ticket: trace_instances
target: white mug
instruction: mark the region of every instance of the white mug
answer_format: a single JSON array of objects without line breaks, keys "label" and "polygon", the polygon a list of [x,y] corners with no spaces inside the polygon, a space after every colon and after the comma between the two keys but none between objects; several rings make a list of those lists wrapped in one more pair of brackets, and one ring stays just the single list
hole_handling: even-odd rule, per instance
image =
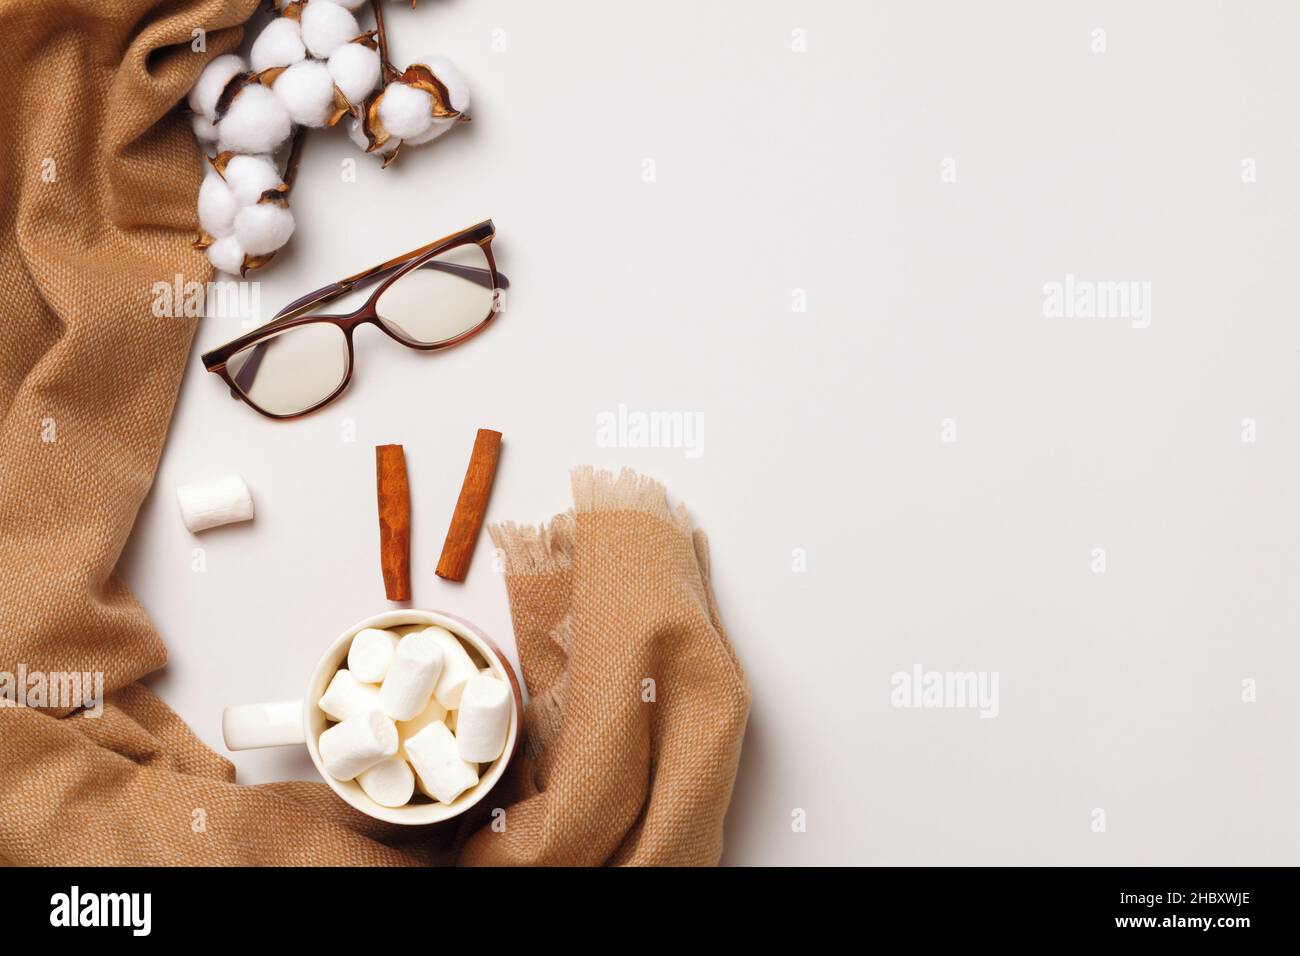
[{"label": "white mug", "polygon": [[[357,623],[342,633],[323,654],[310,676],[303,699],[272,703],[228,706],[223,713],[223,734],[228,750],[236,751],[266,747],[305,744],[318,773],[343,800],[367,815],[391,823],[414,825],[438,823],[463,813],[482,799],[500,779],[519,744],[523,704],[520,684],[509,662],[485,635],[463,619],[441,612],[408,609],[387,611]],[[355,780],[341,782],[326,773],[318,749],[318,739],[328,725],[326,716],[316,705],[336,671],[344,666],[353,637],[365,628],[394,629],[442,626],[457,636],[480,665],[490,667],[495,676],[508,681],[513,691],[513,705],[504,752],[480,776],[479,782],[448,804],[435,802],[407,804],[401,807],[384,807],[370,799]]]}]

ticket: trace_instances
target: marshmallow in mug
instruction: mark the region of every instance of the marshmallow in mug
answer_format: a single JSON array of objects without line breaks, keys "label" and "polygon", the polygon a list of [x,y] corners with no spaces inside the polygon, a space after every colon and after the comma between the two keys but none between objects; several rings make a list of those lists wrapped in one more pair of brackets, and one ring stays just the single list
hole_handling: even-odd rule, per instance
[{"label": "marshmallow in mug", "polygon": [[409,633],[398,643],[379,693],[381,709],[392,719],[403,721],[412,719],[424,709],[445,669],[444,649],[429,635],[429,631]]},{"label": "marshmallow in mug", "polygon": [[398,636],[390,631],[374,628],[365,628],[353,638],[347,658],[348,668],[359,681],[376,684],[385,680],[399,642]]},{"label": "marshmallow in mug", "polygon": [[[326,730],[319,739],[322,761],[330,775],[342,780],[352,779],[376,803],[390,808],[408,804],[416,788],[435,801],[450,803],[479,781],[478,764],[489,764],[503,754],[513,706],[513,690],[487,668],[479,669],[460,640],[445,628],[435,626],[400,637],[392,631],[370,628],[358,632],[349,648],[347,667],[337,671],[317,705],[331,718],[342,722]],[[398,741],[390,753],[390,726]]]},{"label": "marshmallow in mug", "polygon": [[319,740],[319,752],[326,771],[340,781],[350,780],[383,760],[396,754],[399,743],[395,723],[378,710],[371,709],[354,715],[324,731]]},{"label": "marshmallow in mug", "polygon": [[435,721],[448,722],[450,714],[435,698],[430,698],[428,705],[418,714],[410,720],[397,722],[399,737],[402,743]]},{"label": "marshmallow in mug", "polygon": [[479,778],[477,768],[460,756],[455,737],[442,721],[435,721],[405,742],[404,750],[416,774],[421,791],[440,802],[451,803],[463,792],[476,784]]},{"label": "marshmallow in mug", "polygon": [[467,682],[460,699],[455,736],[460,756],[467,761],[478,763],[488,763],[500,756],[504,748],[508,730],[512,703],[512,690],[505,682],[489,674],[477,673]]},{"label": "marshmallow in mug", "polygon": [[399,754],[384,759],[359,774],[356,779],[363,791],[375,802],[386,807],[400,807],[409,802],[414,793],[415,781],[414,773],[405,759]]},{"label": "marshmallow in mug", "polygon": [[478,673],[478,669],[461,642],[449,631],[442,627],[434,626],[422,632],[436,642],[443,652],[444,661],[442,671],[438,678],[434,693],[439,703],[448,710],[458,709],[461,695],[470,678]]},{"label": "marshmallow in mug", "polygon": [[372,709],[380,709],[379,688],[371,684],[360,682],[350,669],[342,669],[336,673],[318,703],[319,708],[331,719],[341,721],[356,714]]}]

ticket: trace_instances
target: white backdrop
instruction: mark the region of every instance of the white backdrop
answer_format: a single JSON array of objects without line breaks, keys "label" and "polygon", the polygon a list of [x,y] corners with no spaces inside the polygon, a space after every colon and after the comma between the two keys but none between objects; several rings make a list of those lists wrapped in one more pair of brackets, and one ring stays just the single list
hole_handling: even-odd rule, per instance
[{"label": "white backdrop", "polygon": [[[342,182],[343,160],[357,155],[341,131],[312,135],[292,201],[300,234],[259,278],[262,319],[299,293],[491,215],[498,225],[497,257],[513,283],[502,321],[464,347],[429,357],[361,333],[352,390],[329,410],[299,423],[275,424],[233,401],[197,356],[241,331],[233,319],[204,320],[155,485],[122,566],[172,652],[153,686],[218,751],[223,704],[298,696],[321,647],[350,623],[386,608],[378,565],[373,445],[405,444],[415,510],[415,605],[460,613],[509,644],[506,592],[485,535],[466,585],[441,582],[433,572],[476,427],[501,429],[506,443],[488,520],[542,521],[567,506],[570,465],[630,466],[661,479],[711,537],[719,602],[753,688],[754,706],[727,831],[726,863],[1294,864],[1300,861],[1296,626],[1300,623],[1300,344],[1296,276],[1300,216],[1300,9],[1290,3],[867,3],[661,0],[653,4],[445,0],[389,7],[395,60],[442,51],[461,64],[474,90],[473,123],[383,170],[362,156],[355,183]],[[891,674],[922,669],[998,675],[998,713],[893,707]],[[191,537],[180,524],[174,486],[233,470],[254,489],[256,522]],[[596,417],[619,408],[702,415],[702,451],[597,447]],[[1115,318],[1050,318],[1044,286],[1070,277],[1151,291]],[[235,755],[244,783],[312,775],[304,750]]]}]

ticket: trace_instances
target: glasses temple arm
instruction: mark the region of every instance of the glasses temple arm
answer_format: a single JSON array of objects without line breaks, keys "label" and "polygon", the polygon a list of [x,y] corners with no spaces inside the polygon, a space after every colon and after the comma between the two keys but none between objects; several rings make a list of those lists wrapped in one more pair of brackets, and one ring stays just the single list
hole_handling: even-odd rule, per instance
[{"label": "glasses temple arm", "polygon": [[[294,300],[284,307],[273,317],[272,321],[313,306],[323,304],[356,289],[364,288],[386,278],[410,260],[382,267],[377,271],[362,274],[358,277],[337,281]],[[482,268],[435,260],[431,260],[418,268],[436,269],[460,276],[486,288],[508,289],[510,284],[508,277],[501,273],[497,274],[495,285],[490,271]]]}]

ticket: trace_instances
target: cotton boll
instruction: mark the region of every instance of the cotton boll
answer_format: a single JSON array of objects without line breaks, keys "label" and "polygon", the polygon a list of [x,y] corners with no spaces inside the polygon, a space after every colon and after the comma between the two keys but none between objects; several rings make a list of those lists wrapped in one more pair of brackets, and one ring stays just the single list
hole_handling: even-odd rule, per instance
[{"label": "cotton boll", "polygon": [[[461,113],[465,113],[469,110],[470,100],[469,87],[463,76],[450,60],[444,56],[425,56],[414,62],[427,65],[437,78],[448,89],[448,106]],[[421,134],[405,138],[405,142],[411,145],[421,145],[439,137],[459,123],[459,117],[432,118],[430,128]]]},{"label": "cotton boll", "polygon": [[293,233],[295,225],[293,216],[287,207],[276,203],[260,203],[239,210],[234,221],[235,236],[246,252],[255,256],[276,251],[284,245]]},{"label": "cotton boll", "polygon": [[300,19],[302,40],[313,55],[320,58],[326,58],[341,46],[362,33],[357,20],[348,10],[330,0],[309,0],[303,8]]},{"label": "cotton boll", "polygon": [[428,143],[447,132],[459,121],[455,118],[433,118],[429,129],[418,136],[409,138],[403,141],[412,146]]},{"label": "cotton boll", "polygon": [[302,41],[299,23],[294,19],[287,17],[281,17],[272,21],[259,35],[252,45],[249,56],[252,70],[258,72],[277,67],[286,67],[302,61],[306,55],[305,47]]},{"label": "cotton boll", "polygon": [[359,8],[368,1],[366,0],[334,0],[334,2],[348,10],[355,10]]},{"label": "cotton boll", "polygon": [[380,60],[378,52],[358,43],[347,43],[335,50],[329,57],[328,69],[333,81],[351,104],[360,104],[379,83],[380,75]]},{"label": "cotton boll", "polygon": [[274,189],[280,185],[282,180],[278,170],[268,157],[238,155],[231,158],[225,168],[223,175],[238,207],[242,207],[255,204],[267,190]]},{"label": "cotton boll", "polygon": [[234,219],[238,208],[233,192],[215,171],[209,171],[205,177],[200,188],[197,207],[200,227],[212,237],[218,238],[232,235],[234,228]]},{"label": "cotton boll", "polygon": [[470,104],[470,94],[469,87],[462,73],[447,57],[439,55],[430,55],[414,61],[428,66],[441,83],[447,88],[451,108],[463,113],[468,111]]},{"label": "cotton boll", "polygon": [[289,67],[274,82],[272,89],[287,109],[290,117],[296,123],[311,127],[323,127],[334,112],[334,82],[326,65],[318,60],[308,60]]},{"label": "cotton boll", "polygon": [[241,153],[260,154],[271,153],[289,137],[292,123],[287,109],[270,89],[258,84],[250,84],[238,93],[225,114],[217,124],[220,149]]},{"label": "cotton boll", "polygon": [[[369,143],[363,128],[362,122],[359,118],[351,121],[348,125],[347,132],[352,142],[364,151],[368,149]],[[390,138],[384,145],[374,151],[373,155],[385,156],[394,151],[401,143],[400,139]]]},{"label": "cotton boll", "polygon": [[245,62],[239,55],[227,54],[215,58],[203,69],[188,97],[188,105],[193,112],[212,120],[215,116],[216,106],[221,94],[231,79],[248,69]]},{"label": "cotton boll", "polygon": [[207,257],[213,266],[219,271],[236,275],[240,272],[246,253],[235,236],[231,235],[216,240],[206,250]]},{"label": "cotton boll", "polygon": [[218,138],[218,133],[214,124],[206,117],[201,114],[196,113],[191,116],[191,124],[194,134],[201,144],[207,146],[215,143]]},{"label": "cotton boll", "polygon": [[378,119],[383,128],[392,136],[403,140],[419,136],[427,131],[432,123],[433,100],[431,95],[423,90],[394,81],[386,87],[378,106]]}]

